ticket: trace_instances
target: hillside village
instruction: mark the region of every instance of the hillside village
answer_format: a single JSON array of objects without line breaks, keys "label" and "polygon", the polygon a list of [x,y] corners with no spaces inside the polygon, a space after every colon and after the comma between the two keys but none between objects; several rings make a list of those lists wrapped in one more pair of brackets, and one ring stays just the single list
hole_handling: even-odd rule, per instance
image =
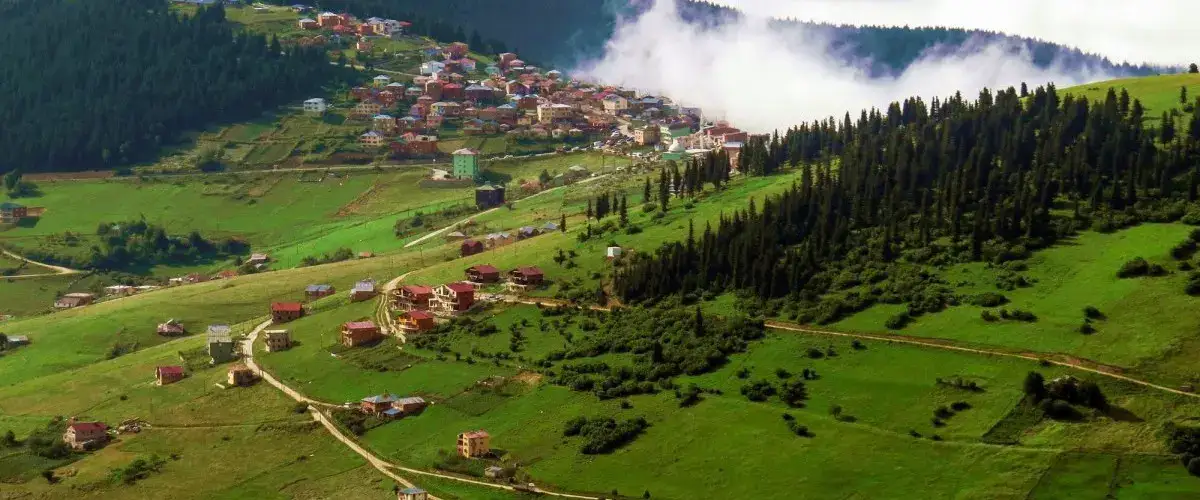
[{"label": "hillside village", "polygon": [[[1135,96],[1096,87],[983,93],[979,100],[911,101],[864,113],[859,123],[813,122],[771,136],[752,134],[669,98],[579,79],[508,53],[488,54],[464,41],[440,44],[411,32],[412,22],[300,5],[179,0],[175,13],[224,2],[231,27],[267,33],[284,47],[325,47],[328,62],[357,75],[252,120],[199,131],[160,160],[118,174],[25,176],[34,186],[0,205],[0,303],[23,311],[0,324],[0,498],[355,498],[411,500],[591,499],[791,498],[1200,498],[1200,430],[1194,311],[1200,292],[1200,202],[1187,154],[1200,150],[1200,135],[1166,137],[1140,114],[1200,124],[1200,112],[1178,94],[1200,94],[1200,73],[1121,83]],[[70,263],[131,262],[116,270]]]}]

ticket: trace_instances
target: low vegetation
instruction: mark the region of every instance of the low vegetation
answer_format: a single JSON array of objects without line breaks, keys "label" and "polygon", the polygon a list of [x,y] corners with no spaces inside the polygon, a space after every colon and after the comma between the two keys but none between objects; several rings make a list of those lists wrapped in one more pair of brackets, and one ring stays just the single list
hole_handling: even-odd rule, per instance
[{"label": "low vegetation", "polygon": [[579,451],[583,454],[589,455],[609,453],[631,442],[649,426],[648,422],[643,418],[639,417],[618,421],[610,417],[599,417],[593,418],[579,417],[567,422],[562,435],[566,437],[580,436],[585,439]]}]

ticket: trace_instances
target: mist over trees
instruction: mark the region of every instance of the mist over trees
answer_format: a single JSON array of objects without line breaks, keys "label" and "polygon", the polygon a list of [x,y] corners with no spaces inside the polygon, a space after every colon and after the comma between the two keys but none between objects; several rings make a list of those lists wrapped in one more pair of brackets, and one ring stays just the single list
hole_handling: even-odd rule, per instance
[{"label": "mist over trees", "polygon": [[222,6],[202,8],[193,18],[169,13],[167,1],[141,0],[79,2],[64,0],[16,0],[0,4],[0,120],[9,125],[0,138],[0,173],[18,168],[27,172],[94,169],[153,159],[163,145],[177,141],[183,132],[215,123],[249,119],[280,104],[309,94],[343,70],[326,63],[323,50],[281,46],[276,40],[236,31],[227,23]]}]

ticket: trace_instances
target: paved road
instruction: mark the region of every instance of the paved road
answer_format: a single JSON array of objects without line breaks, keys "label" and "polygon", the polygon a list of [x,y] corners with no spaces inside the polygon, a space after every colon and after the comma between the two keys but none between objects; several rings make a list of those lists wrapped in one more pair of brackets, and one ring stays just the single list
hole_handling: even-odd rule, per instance
[{"label": "paved road", "polygon": [[[437,477],[443,479],[509,491],[517,491],[514,487],[506,485],[471,479],[453,475],[437,473],[404,467],[382,459],[363,447],[344,433],[323,413],[324,409],[340,406],[311,399],[281,382],[271,374],[258,366],[253,357],[253,346],[258,335],[273,323],[268,320],[256,326],[244,341],[242,347],[244,364],[261,377],[264,381],[283,392],[296,401],[310,405],[309,411],[315,420],[322,424],[331,435],[361,456],[382,473],[405,487],[412,488],[415,484],[396,474],[393,470],[424,476]],[[542,490],[536,487],[532,490],[543,495],[586,500],[600,500],[601,497],[588,496]],[[389,281],[388,286],[394,287],[404,276]],[[439,500],[437,496],[429,495],[430,500]]]},{"label": "paved road", "polygon": [[[432,232],[405,245],[404,248],[412,247],[440,234],[454,227],[465,223],[475,218],[498,210],[504,206],[491,208],[487,210],[470,216],[464,219]],[[514,204],[537,197],[541,195],[571,186],[582,184],[594,181],[609,176],[605,174],[594,177],[590,177],[569,185],[556,187],[536,193],[520,200],[514,201]]]}]

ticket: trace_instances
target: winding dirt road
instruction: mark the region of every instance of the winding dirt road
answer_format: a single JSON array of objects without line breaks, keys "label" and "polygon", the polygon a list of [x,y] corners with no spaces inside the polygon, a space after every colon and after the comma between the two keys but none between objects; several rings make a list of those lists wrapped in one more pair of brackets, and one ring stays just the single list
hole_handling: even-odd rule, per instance
[{"label": "winding dirt road", "polygon": [[[432,477],[480,486],[510,491],[519,491],[513,486],[494,483],[405,467],[386,461],[369,451],[339,429],[324,412],[327,409],[341,406],[311,399],[281,382],[270,373],[262,369],[254,359],[253,345],[260,333],[273,324],[269,319],[261,323],[254,328],[242,343],[243,363],[266,382],[289,396],[296,401],[309,405],[309,412],[316,421],[322,424],[333,437],[361,456],[382,473],[407,488],[415,488],[415,484],[393,472],[400,471],[411,474]],[[585,500],[602,500],[598,497],[549,491],[533,487],[529,491],[542,495]],[[392,288],[401,281],[406,274],[389,281],[385,289]],[[437,496],[429,495],[429,499],[440,500]],[[387,300],[385,295],[383,302]]]},{"label": "winding dirt road", "polygon": [[64,275],[77,274],[81,273],[82,271],[65,267],[48,264],[34,261],[7,250],[0,250],[4,255],[31,265],[38,266],[56,271],[52,273],[44,273],[4,276],[3,279],[23,279],[44,277]]}]

